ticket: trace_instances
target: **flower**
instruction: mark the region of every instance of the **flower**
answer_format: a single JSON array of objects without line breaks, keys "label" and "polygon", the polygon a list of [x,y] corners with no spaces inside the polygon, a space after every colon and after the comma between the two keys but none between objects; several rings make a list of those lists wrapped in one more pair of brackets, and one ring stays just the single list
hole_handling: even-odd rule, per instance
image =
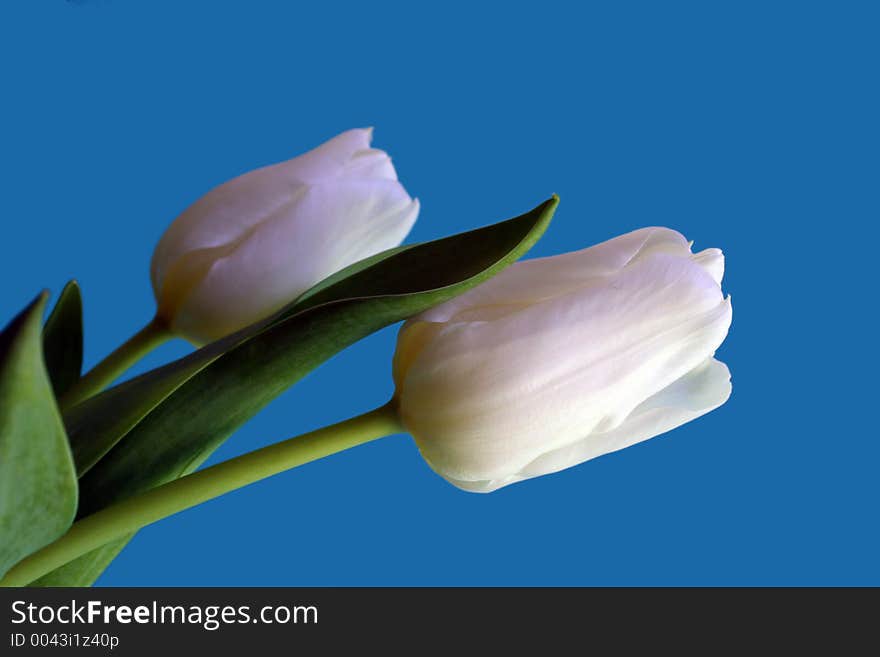
[{"label": "flower", "polygon": [[387,153],[370,147],[372,129],[356,129],[342,133],[313,150],[291,160],[252,171],[220,185],[195,202],[174,221],[158,243],[152,261],[151,278],[158,305],[158,318],[176,333],[198,344],[214,340],[255,322],[275,312],[321,280],[355,262],[400,244],[409,232],[419,212],[419,202],[411,198],[400,183]]},{"label": "flower", "polygon": [[469,491],[488,492],[518,481],[558,471],[664,433],[725,403],[731,391],[729,370],[712,356],[725,338],[731,321],[731,304],[720,288],[725,263],[720,249],[708,249],[694,255],[685,237],[671,229],[654,227],[641,229],[578,252],[516,263],[485,283],[406,322],[400,333],[394,360],[394,375],[399,416],[431,468],[456,486]]}]

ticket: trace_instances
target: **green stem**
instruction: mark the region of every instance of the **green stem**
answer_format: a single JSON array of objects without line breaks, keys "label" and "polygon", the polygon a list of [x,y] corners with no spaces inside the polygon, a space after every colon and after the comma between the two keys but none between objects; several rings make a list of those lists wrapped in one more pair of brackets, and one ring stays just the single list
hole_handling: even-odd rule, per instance
[{"label": "green stem", "polygon": [[172,333],[158,317],[152,320],[142,329],[108,356],[83,377],[61,397],[60,404],[62,410],[69,408],[100,392],[119,377],[134,364],[154,349],[172,337]]},{"label": "green stem", "polygon": [[157,521],[239,488],[298,466],[403,430],[395,409],[391,403],[359,416],[255,451],[194,473],[121,501],[78,521],[61,538],[20,562],[0,580],[0,586],[25,586],[45,574],[94,549]]}]

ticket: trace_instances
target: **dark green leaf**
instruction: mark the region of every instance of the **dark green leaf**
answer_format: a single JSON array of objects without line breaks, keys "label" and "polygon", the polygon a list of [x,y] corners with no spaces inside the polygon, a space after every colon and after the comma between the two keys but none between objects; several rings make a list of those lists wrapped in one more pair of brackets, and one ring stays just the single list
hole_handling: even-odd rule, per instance
[{"label": "dark green leaf", "polygon": [[0,576],[18,561],[51,542],[65,532],[74,519],[77,503],[77,483],[72,459],[64,429],[44,363],[41,333],[41,323],[47,297],[45,292],[8,325],[0,335]]},{"label": "dark green leaf", "polygon": [[[367,335],[445,301],[490,278],[525,253],[544,232],[559,201],[554,197],[525,215],[498,224],[427,243],[398,248],[358,263],[321,283],[271,318],[208,346],[183,359],[118,386],[72,409],[66,419],[81,477],[81,513],[90,513],[115,501],[184,475],[196,469],[227,437],[274,398],[322,362]],[[82,564],[94,568],[93,558]]]},{"label": "dark green leaf", "polygon": [[60,398],[80,377],[83,359],[83,342],[82,301],[79,287],[76,281],[70,281],[63,290],[43,329],[43,341],[45,361],[56,397]]},{"label": "dark green leaf", "polygon": [[112,426],[111,436],[128,423],[124,439],[82,478],[83,508],[87,513],[120,498],[176,478],[200,464],[226,437],[280,393],[335,353],[373,332],[451,298],[489,278],[527,251],[543,232],[556,206],[555,198],[523,216],[502,223],[428,243],[403,248],[370,259],[308,293],[270,319],[100,396],[69,426],[74,446],[95,442],[96,427]]}]

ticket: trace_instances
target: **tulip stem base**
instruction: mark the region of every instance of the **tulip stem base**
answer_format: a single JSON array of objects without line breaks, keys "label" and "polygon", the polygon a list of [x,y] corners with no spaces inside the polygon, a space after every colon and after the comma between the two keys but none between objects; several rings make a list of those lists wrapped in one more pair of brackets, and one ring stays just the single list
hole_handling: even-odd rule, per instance
[{"label": "tulip stem base", "polygon": [[390,404],[339,423],[277,443],[188,475],[116,503],[78,521],[62,537],[20,562],[0,580],[0,586],[25,586],[47,573],[94,549],[157,521],[247,485],[332,454],[402,431],[395,407]]},{"label": "tulip stem base", "polygon": [[172,333],[163,321],[156,317],[86,374],[60,398],[60,407],[65,410],[101,392],[139,360],[172,337]]}]

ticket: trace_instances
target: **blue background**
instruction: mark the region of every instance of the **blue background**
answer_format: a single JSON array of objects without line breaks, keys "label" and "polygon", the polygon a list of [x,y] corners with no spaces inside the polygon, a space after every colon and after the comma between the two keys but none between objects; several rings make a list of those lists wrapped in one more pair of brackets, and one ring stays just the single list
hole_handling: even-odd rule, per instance
[{"label": "blue background", "polygon": [[[144,323],[154,310],[147,269],[153,245],[174,216],[209,188],[251,168],[292,157],[348,127],[376,126],[376,145],[393,153],[402,180],[424,206],[410,241],[422,241],[514,216],[556,191],[563,198],[555,223],[531,255],[548,255],[579,248],[645,225],[670,225],[696,241],[696,247],[721,246],[728,256],[725,289],[733,295],[734,325],[718,356],[732,367],[735,391],[726,406],[670,434],[563,472],[482,496],[460,492],[429,471],[409,438],[399,436],[344,453],[215,500],[142,531],[100,580],[103,585],[880,584],[878,508],[880,443],[873,415],[877,383],[875,297],[878,203],[877,15],[856,3],[457,3],[228,2],[7,0],[0,9],[0,171],[2,239],[0,315],[8,319],[44,285],[57,292],[70,276],[80,279],[86,299],[87,365],[91,365]],[[325,364],[237,433],[215,456],[220,460],[371,408],[388,399],[395,326],[371,337]],[[140,370],[188,352],[179,340],[156,353]]]}]

